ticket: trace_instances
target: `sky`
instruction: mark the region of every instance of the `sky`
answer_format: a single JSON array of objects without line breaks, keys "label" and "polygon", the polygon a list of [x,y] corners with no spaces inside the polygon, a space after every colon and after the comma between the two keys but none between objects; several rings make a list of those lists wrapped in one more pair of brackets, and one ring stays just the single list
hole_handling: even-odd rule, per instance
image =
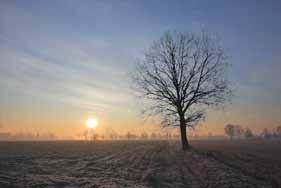
[{"label": "sky", "polygon": [[206,120],[197,128],[198,134],[210,132],[222,134],[224,125],[228,123],[239,124],[252,129],[258,133],[265,127],[272,128],[281,122],[281,45],[281,1],[264,1],[260,0],[236,1],[176,1],[149,0],[91,1],[59,0],[55,1],[31,0],[24,1],[2,0],[0,6],[0,132],[52,132],[62,138],[71,138],[75,137],[85,130],[85,121],[90,117],[96,118],[99,124],[97,130],[102,131],[112,129],[122,132],[130,131],[138,132],[157,129],[156,122],[144,122],[139,114],[141,108],[133,94],[128,74],[132,71],[137,59],[142,57],[145,50],[150,46],[152,42],[158,39],[167,31],[184,31],[198,32],[204,29],[218,37],[232,65],[229,74],[234,90],[234,95],[231,102],[222,111],[210,110]]}]

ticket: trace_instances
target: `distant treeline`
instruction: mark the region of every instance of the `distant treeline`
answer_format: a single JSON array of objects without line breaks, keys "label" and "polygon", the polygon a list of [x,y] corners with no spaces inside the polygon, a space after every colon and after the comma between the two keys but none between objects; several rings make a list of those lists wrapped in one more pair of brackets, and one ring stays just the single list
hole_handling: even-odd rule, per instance
[{"label": "distant treeline", "polygon": [[37,133],[23,132],[19,132],[14,134],[8,133],[1,133],[0,131],[0,140],[32,140],[56,140],[57,138],[55,134],[51,132],[45,133]]},{"label": "distant treeline", "polygon": [[[104,134],[98,134],[94,132],[86,130],[83,134],[83,138],[81,139],[88,140],[180,140],[180,134],[176,133],[172,131],[156,132],[146,133],[148,132],[142,132],[138,134],[130,132],[129,131],[124,134],[122,134],[118,133],[111,129],[111,130]],[[207,136],[200,136],[200,135],[189,132],[189,137],[191,140],[202,139],[209,139],[218,140],[227,139],[227,137],[223,135],[214,135],[210,134]]]},{"label": "distant treeline", "polygon": [[163,133],[152,133],[142,132],[139,134],[137,134],[130,132],[129,131],[124,134],[120,134],[112,130],[108,133],[104,134],[100,134],[90,131],[85,131],[83,134],[83,139],[88,140],[145,140],[152,139],[156,140],[161,139],[174,139],[178,140],[180,137],[180,135],[178,134],[174,134],[169,132]]},{"label": "distant treeline", "polygon": [[[107,132],[103,134],[99,133],[94,132],[96,131],[87,130],[85,131],[81,134],[76,135],[76,137],[62,138],[58,136],[51,132],[43,133],[18,132],[18,133],[13,134],[6,132],[7,133],[2,132],[2,134],[0,131],[0,140],[4,141],[8,140],[15,141],[25,141],[31,140],[29,141],[44,140],[58,140],[63,139],[86,140],[180,140],[180,134],[176,133],[172,131],[152,132],[149,133],[147,132],[134,133],[129,131],[125,133],[121,134],[122,133],[118,133],[112,129],[109,130],[111,131],[105,131]],[[212,135],[210,132],[208,136],[201,136],[193,132],[189,132],[189,136],[191,140],[204,139],[214,139],[218,140],[223,139],[227,139],[227,137],[223,135]]]},{"label": "distant treeline", "polygon": [[[169,130],[160,132],[154,132],[146,133],[148,132],[133,133],[129,131],[122,134],[118,133],[112,129],[108,129],[104,134],[99,134],[94,131],[87,130],[80,134],[76,137],[70,138],[68,139],[91,140],[180,140],[180,134],[174,132]],[[272,129],[264,128],[260,134],[254,134],[250,128],[245,128],[240,125],[228,124],[224,127],[225,135],[213,135],[210,131],[207,136],[202,136],[193,131],[188,132],[190,140],[199,140],[203,139],[214,140],[224,140],[228,138],[232,140],[235,139],[245,139],[260,138],[270,140],[277,139],[281,139],[281,125],[277,126]],[[14,134],[0,132],[0,140],[35,140],[33,141],[40,140],[55,140],[62,139],[51,132],[43,133],[18,132]]]},{"label": "distant treeline", "polygon": [[227,124],[224,129],[225,130],[225,134],[231,139],[229,140],[238,139],[247,139],[254,138],[273,139],[281,139],[281,125],[277,126],[271,130],[267,129],[269,128],[264,128],[260,135],[255,135],[250,128],[243,128],[241,125]]}]

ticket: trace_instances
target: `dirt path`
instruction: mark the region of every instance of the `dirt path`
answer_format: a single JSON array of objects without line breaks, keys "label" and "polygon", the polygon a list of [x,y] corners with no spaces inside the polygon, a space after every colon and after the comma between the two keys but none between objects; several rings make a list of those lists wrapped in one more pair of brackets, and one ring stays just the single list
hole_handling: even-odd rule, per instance
[{"label": "dirt path", "polygon": [[58,143],[52,148],[37,147],[29,148],[31,146],[27,144],[22,152],[21,148],[13,145],[7,153],[0,153],[0,187],[86,187],[168,187],[177,187],[208,188],[231,187],[235,188],[250,187],[271,187],[264,182],[243,174],[242,172],[223,163],[213,158],[194,151],[182,152],[176,143],[163,142],[120,142],[110,143],[104,142],[89,144],[84,144]]}]

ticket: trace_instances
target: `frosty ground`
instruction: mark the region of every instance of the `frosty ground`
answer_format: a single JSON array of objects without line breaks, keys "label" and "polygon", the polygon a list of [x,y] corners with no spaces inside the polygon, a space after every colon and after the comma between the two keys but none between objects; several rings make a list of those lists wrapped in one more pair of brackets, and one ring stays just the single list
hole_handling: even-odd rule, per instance
[{"label": "frosty ground", "polygon": [[94,187],[185,187],[199,188],[218,187],[277,187],[281,185],[279,178],[281,170],[281,155],[280,143],[266,143],[254,142],[198,141],[192,142],[193,148],[191,151],[181,151],[180,142],[170,141],[99,141],[95,142],[73,141],[59,141],[55,142],[0,142],[0,187],[83,187],[87,188]]}]

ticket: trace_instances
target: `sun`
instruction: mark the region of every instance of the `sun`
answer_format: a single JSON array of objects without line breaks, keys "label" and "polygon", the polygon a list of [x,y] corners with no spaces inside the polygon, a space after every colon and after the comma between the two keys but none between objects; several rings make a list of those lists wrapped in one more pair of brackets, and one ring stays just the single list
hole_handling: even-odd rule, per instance
[{"label": "sun", "polygon": [[86,124],[87,128],[91,129],[95,129],[96,128],[98,123],[96,119],[94,118],[89,118],[88,120],[87,118]]}]

